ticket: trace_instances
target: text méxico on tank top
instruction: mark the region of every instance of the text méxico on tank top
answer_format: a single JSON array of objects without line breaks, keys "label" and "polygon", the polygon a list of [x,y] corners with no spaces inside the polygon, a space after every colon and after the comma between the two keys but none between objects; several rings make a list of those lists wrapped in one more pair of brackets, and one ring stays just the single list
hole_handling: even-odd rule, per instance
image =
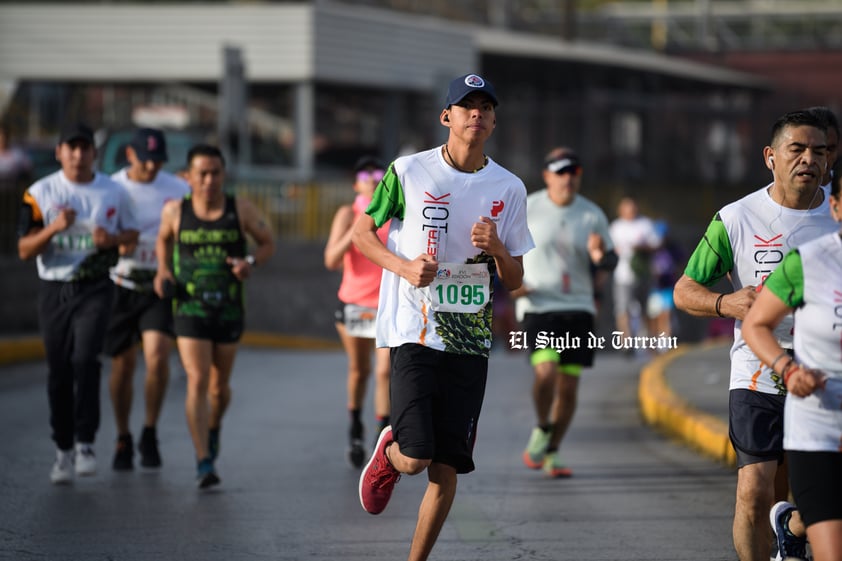
[{"label": "text m\u00e9xico on tank top", "polygon": [[182,201],[180,224],[173,251],[174,272],[178,289],[174,309],[176,316],[233,321],[241,319],[243,315],[243,302],[242,283],[231,273],[231,267],[226,261],[228,257],[244,257],[246,249],[246,241],[240,226],[235,200],[232,196],[226,196],[224,212],[219,219],[211,221],[201,220],[195,215],[191,197]]}]

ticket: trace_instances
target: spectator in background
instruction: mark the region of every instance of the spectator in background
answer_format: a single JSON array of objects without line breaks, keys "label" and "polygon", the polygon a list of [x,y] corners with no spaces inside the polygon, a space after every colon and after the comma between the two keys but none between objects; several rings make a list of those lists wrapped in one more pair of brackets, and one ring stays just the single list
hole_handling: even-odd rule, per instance
[{"label": "spectator in background", "polygon": [[119,246],[135,244],[138,237],[138,226],[133,206],[123,186],[93,169],[96,152],[92,130],[84,124],[75,124],[63,128],[56,151],[62,169],[33,184],[25,193],[20,217],[18,249],[21,260],[36,257],[40,282],[38,307],[40,329],[43,337],[48,368],[48,391],[52,437],[57,447],[56,458],[50,477],[54,484],[70,483],[75,475],[93,475],[96,470],[94,443],[100,420],[100,361],[113,295],[113,284],[109,278],[109,268],[117,263]]},{"label": "spectator in background", "polygon": [[[367,391],[367,383],[372,370],[371,355],[375,356],[374,367],[375,380],[374,401],[374,412],[378,427],[377,435],[389,424],[389,348],[375,348],[375,324],[382,269],[364,256],[352,242],[353,225],[371,202],[374,190],[385,174],[385,168],[375,157],[363,156],[354,166],[355,179],[354,190],[357,194],[353,203],[339,208],[334,217],[324,252],[324,263],[328,270],[342,270],[342,281],[338,292],[339,304],[336,313],[336,327],[348,359],[347,386],[347,405],[350,417],[348,459],[354,467],[361,468],[366,455],[363,441],[364,429],[361,414]],[[378,237],[385,244],[389,226],[388,222],[377,230]]]},{"label": "spectator in background", "polygon": [[646,304],[650,291],[651,279],[650,256],[660,245],[660,239],[651,220],[640,214],[637,202],[633,196],[624,196],[618,206],[618,217],[610,224],[610,234],[619,260],[613,274],[613,300],[616,329],[628,336],[638,335],[644,327]]},{"label": "spectator in background", "polygon": [[13,189],[18,189],[18,186],[27,183],[31,180],[32,164],[29,158],[23,150],[11,145],[11,134],[9,125],[5,123],[0,123],[0,190]]},{"label": "spectator in background", "polygon": [[155,248],[163,205],[168,201],[183,199],[190,191],[188,184],[161,169],[167,158],[166,138],[161,130],[142,127],[136,131],[131,141],[123,150],[128,166],[115,173],[111,178],[124,186],[136,209],[140,232],[138,242],[120,246],[120,258],[110,277],[117,286],[109,325],[104,346],[104,354],[113,358],[109,385],[118,437],[112,468],[116,470],[133,470],[134,443],[129,425],[138,348],[141,342],[146,370],[144,389],[145,404],[144,422],[138,447],[143,467],[156,468],[161,465],[156,428],[169,378],[169,360],[173,345],[172,299],[161,299],[154,293],[153,280],[158,267]]},{"label": "spectator in background", "polygon": [[674,308],[673,293],[674,286],[680,275],[680,268],[683,264],[684,253],[680,246],[671,239],[667,222],[663,220],[654,222],[656,231],[661,241],[660,245],[652,254],[650,262],[652,283],[646,306],[646,314],[649,334],[656,336],[662,336],[671,337],[673,330],[673,312]]},{"label": "spectator in background", "polygon": [[23,190],[32,182],[32,176],[33,166],[27,154],[21,149],[11,145],[11,137],[10,128],[7,123],[0,123],[0,210],[4,218],[0,223],[0,252],[9,254],[16,252],[17,226],[14,220]]}]

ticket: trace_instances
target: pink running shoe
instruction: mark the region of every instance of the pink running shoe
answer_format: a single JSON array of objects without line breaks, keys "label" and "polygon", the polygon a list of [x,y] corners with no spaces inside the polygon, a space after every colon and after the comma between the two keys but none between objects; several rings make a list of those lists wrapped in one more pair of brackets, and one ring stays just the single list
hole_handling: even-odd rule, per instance
[{"label": "pink running shoe", "polygon": [[359,484],[359,494],[362,507],[366,512],[375,515],[380,513],[386,508],[395,485],[400,478],[400,474],[391,464],[386,456],[385,449],[393,440],[391,424],[382,430],[376,443],[374,451],[368,463],[362,471]]}]

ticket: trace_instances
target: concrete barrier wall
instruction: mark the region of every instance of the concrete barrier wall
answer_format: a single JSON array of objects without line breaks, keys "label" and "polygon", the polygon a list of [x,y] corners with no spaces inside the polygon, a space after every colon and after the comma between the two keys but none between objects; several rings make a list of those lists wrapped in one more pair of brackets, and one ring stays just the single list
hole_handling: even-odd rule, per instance
[{"label": "concrete barrier wall", "polygon": [[[294,242],[280,240],[273,260],[257,269],[252,279],[247,282],[247,331],[338,341],[333,320],[338,301],[336,295],[341,277],[340,273],[327,271],[323,265],[323,242],[300,241]],[[34,262],[22,262],[13,256],[2,256],[0,260],[3,272],[0,276],[0,286],[3,296],[0,300],[0,335],[36,334],[38,330],[37,309],[38,278]],[[679,339],[682,343],[699,341],[705,338],[707,322],[679,312],[676,318]],[[608,336],[613,329],[611,290],[609,284],[604,292],[605,299],[597,320],[597,332]]]},{"label": "concrete barrier wall", "polygon": [[[247,282],[247,329],[251,331],[277,333],[303,337],[337,339],[333,321],[337,301],[336,296],[341,274],[325,270],[322,257],[323,242],[308,242],[286,243],[280,242],[273,260],[257,269],[252,279]],[[13,256],[3,256],[0,260],[3,272],[0,276],[0,286],[3,296],[0,300],[0,335],[36,334],[38,330],[37,309],[38,280],[35,262],[22,262]]]}]

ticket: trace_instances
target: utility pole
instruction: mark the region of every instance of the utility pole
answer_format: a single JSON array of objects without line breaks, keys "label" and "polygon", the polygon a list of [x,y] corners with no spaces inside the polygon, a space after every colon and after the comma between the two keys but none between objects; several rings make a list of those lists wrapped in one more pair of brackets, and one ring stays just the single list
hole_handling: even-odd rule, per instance
[{"label": "utility pole", "polygon": [[574,41],[577,37],[577,30],[576,19],[577,13],[575,0],[563,0],[562,4],[561,23],[561,37],[566,41]]},{"label": "utility pole", "polygon": [[218,134],[220,148],[230,161],[232,170],[236,171],[239,166],[248,166],[251,162],[248,122],[248,99],[245,67],[241,48],[227,46],[223,47],[223,71],[219,86],[218,107]]}]

